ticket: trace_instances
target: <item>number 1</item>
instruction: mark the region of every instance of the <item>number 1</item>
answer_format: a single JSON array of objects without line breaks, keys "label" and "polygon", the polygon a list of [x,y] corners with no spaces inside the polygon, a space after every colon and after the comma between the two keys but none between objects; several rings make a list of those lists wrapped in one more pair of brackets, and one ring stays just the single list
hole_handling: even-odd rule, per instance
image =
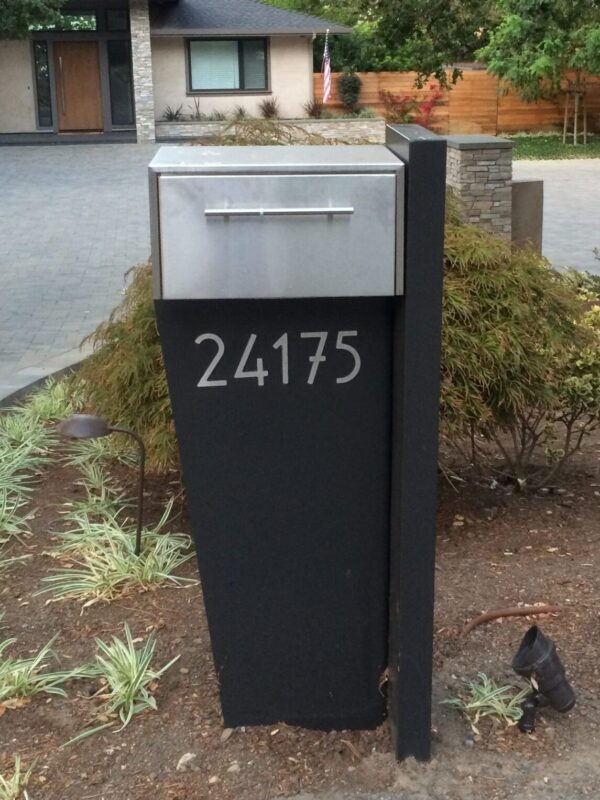
[{"label": "number 1", "polygon": [[273,349],[281,349],[282,367],[282,383],[285,385],[289,384],[289,357],[288,338],[288,334],[284,333],[273,345]]}]

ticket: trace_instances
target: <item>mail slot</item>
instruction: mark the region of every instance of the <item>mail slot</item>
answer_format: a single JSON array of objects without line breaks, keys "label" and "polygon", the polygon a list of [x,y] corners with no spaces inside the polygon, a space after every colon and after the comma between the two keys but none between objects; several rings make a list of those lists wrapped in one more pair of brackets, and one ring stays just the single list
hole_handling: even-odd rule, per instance
[{"label": "mail slot", "polygon": [[[207,299],[362,296],[391,296],[402,293],[403,234],[396,221],[403,220],[404,196],[403,163],[383,146],[319,146],[311,147],[217,148],[163,147],[150,167],[157,174],[157,224],[160,264],[156,264],[158,292],[163,299]],[[260,160],[251,150],[262,150]]]},{"label": "mail slot", "polygon": [[150,165],[153,273],[156,310],[224,718],[226,727],[283,722],[321,729],[374,728],[387,714],[386,685],[403,687],[390,700],[391,723],[403,719],[397,754],[425,757],[429,751],[432,542],[434,526],[435,447],[444,183],[444,143],[419,129],[399,148],[380,145],[260,147],[162,147]]}]

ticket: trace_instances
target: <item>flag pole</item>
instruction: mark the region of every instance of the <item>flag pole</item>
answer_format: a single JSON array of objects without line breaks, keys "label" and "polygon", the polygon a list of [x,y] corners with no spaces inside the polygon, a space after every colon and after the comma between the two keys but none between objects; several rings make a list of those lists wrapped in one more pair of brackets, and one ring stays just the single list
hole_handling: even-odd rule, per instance
[{"label": "flag pole", "polygon": [[329,48],[329,29],[326,29],[326,35],[324,49],[322,66],[323,84],[323,104],[327,103],[331,94],[331,66]]}]

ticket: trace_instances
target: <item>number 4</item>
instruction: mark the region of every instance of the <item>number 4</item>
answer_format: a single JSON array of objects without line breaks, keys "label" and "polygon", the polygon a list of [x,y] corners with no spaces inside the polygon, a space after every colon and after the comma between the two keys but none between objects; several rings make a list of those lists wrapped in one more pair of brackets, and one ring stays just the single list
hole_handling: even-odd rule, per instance
[{"label": "number 4", "polygon": [[256,378],[259,386],[264,386],[264,379],[270,374],[264,368],[263,358],[257,358],[256,365],[256,370],[246,370],[246,366],[250,355],[257,338],[256,334],[251,334],[248,341],[234,376],[236,379],[247,378]]}]

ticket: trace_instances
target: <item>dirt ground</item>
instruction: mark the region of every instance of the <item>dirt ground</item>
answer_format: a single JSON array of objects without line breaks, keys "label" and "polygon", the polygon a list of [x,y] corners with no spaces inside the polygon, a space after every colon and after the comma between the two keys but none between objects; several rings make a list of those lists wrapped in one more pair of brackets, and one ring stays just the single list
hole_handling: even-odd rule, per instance
[{"label": "dirt ground", "polygon": [[[0,640],[14,635],[19,641],[10,652],[24,656],[44,645],[53,633],[60,633],[55,646],[64,668],[93,658],[95,636],[121,635],[126,620],[137,637],[156,629],[158,666],[180,653],[182,659],[161,678],[156,694],[159,711],[140,714],[122,733],[104,732],[66,748],[60,747],[85,727],[93,713],[92,686],[75,682],[67,687],[68,699],[38,695],[30,704],[0,715],[0,773],[9,773],[16,753],[26,765],[37,761],[29,787],[30,800],[272,800],[304,793],[374,793],[418,800],[502,800],[506,798],[564,800],[598,797],[600,780],[600,699],[598,554],[600,550],[600,440],[590,441],[555,491],[526,495],[477,483],[441,484],[438,545],[433,738],[433,760],[428,764],[393,762],[387,725],[370,732],[322,733],[284,726],[223,730],[200,586],[138,595],[83,610],[76,602],[47,603],[47,596],[32,595],[55,562],[45,553],[60,522],[57,506],[77,494],[75,469],[53,465],[42,476],[34,498],[33,536],[14,546],[13,554],[31,553],[34,558],[13,567],[0,583]],[[544,710],[535,736],[482,724],[480,737],[473,737],[464,719],[440,701],[461,689],[461,682],[483,671],[502,682],[514,682],[510,660],[532,619],[514,618],[481,626],[464,639],[456,634],[463,622],[486,609],[543,602],[561,604],[563,612],[539,619],[542,630],[556,641],[578,697],[577,707],[565,717]],[[157,518],[172,475],[150,480],[148,518]],[[121,470],[119,477],[134,491],[134,475]],[[183,567],[182,574],[196,576],[194,561]],[[176,769],[183,755],[191,754],[184,769]],[[183,516],[174,527],[186,529]]]}]

